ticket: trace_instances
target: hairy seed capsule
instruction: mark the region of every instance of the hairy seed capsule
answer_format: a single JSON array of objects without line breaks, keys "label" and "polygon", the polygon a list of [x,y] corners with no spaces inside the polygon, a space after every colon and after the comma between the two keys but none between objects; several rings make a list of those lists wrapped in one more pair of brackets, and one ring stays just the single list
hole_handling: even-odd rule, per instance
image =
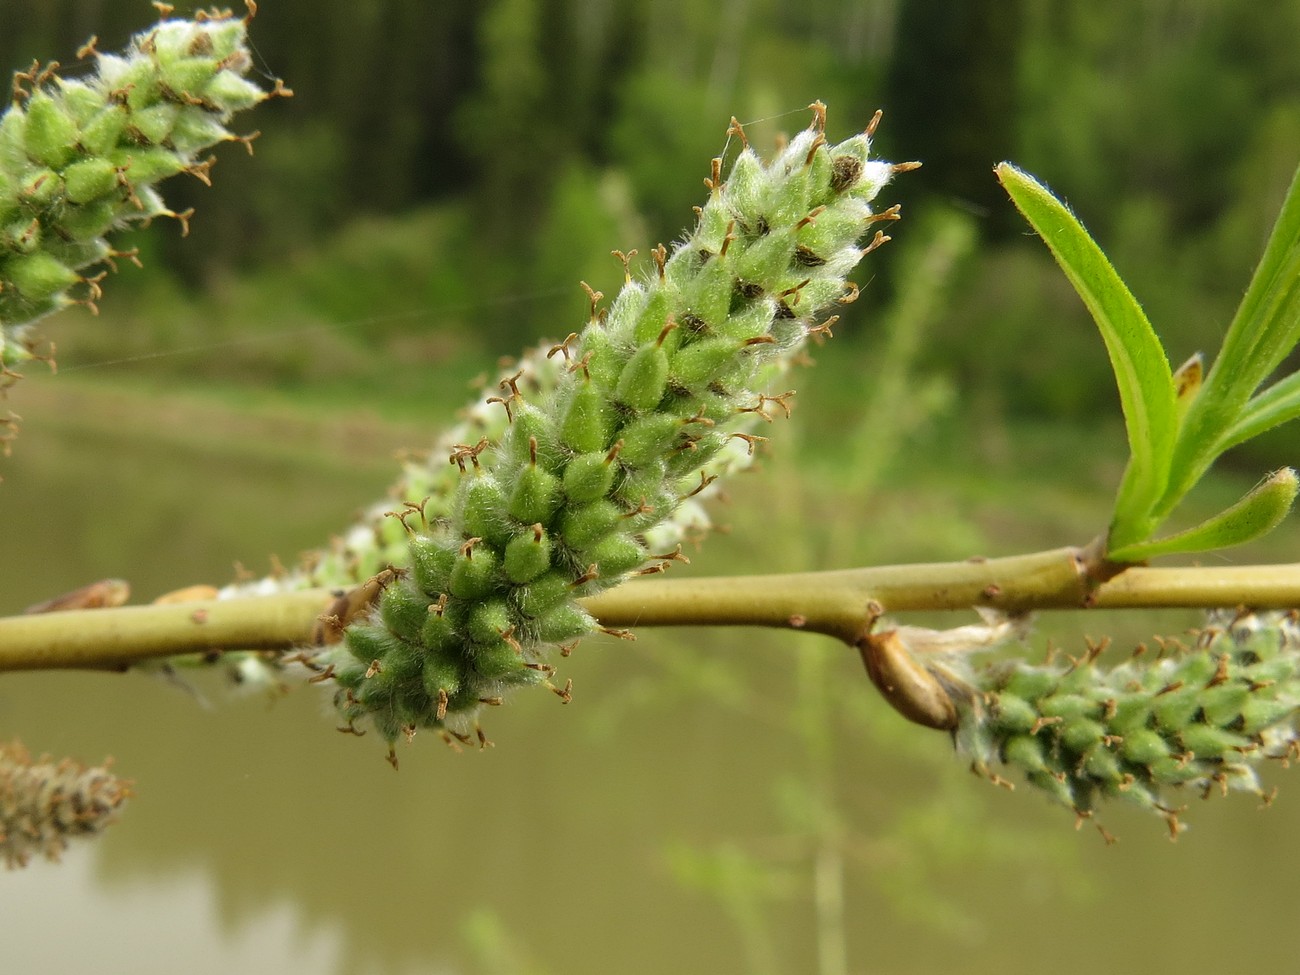
[{"label": "hairy seed capsule", "polygon": [[590,503],[569,508],[562,512],[559,519],[559,532],[567,545],[578,550],[586,549],[616,530],[624,513],[612,502],[603,498]]},{"label": "hairy seed capsule", "polygon": [[563,491],[571,502],[580,503],[589,502],[608,495],[612,489],[616,471],[616,467],[610,452],[598,451],[577,456],[572,459],[566,468],[563,477]]},{"label": "hairy seed capsule", "polygon": [[423,593],[417,593],[407,586],[396,582],[385,589],[379,603],[381,620],[389,630],[403,639],[415,643],[420,641],[422,629],[428,617],[427,607],[429,603]]},{"label": "hairy seed capsule", "polygon": [[621,534],[613,534],[580,553],[580,561],[587,564],[595,564],[598,577],[605,579],[614,579],[641,566],[646,561],[647,553],[645,547],[631,537]]},{"label": "hairy seed capsule", "polygon": [[602,451],[608,449],[612,428],[612,417],[610,408],[600,390],[591,382],[579,384],[573,393],[560,430],[560,439],[567,447],[579,452]]},{"label": "hairy seed capsule", "polygon": [[477,603],[470,612],[466,629],[471,639],[480,644],[494,644],[500,641],[513,625],[510,609],[505,600],[499,598]]},{"label": "hairy seed capsule", "polygon": [[1106,729],[1098,722],[1085,719],[1079,719],[1064,724],[1059,731],[1059,739],[1066,748],[1075,753],[1081,754],[1100,744],[1106,736]]},{"label": "hairy seed capsule", "polygon": [[573,596],[571,580],[566,574],[554,569],[540,576],[526,585],[516,588],[511,595],[512,602],[523,617],[533,619],[539,617],[560,604],[570,600]]},{"label": "hairy seed capsule", "polygon": [[401,653],[402,647],[401,641],[389,631],[380,625],[369,623],[358,623],[349,627],[345,634],[345,643],[348,650],[359,663],[365,666],[376,660],[382,660],[393,654]]},{"label": "hairy seed capsule", "polygon": [[473,600],[484,598],[496,589],[499,584],[499,559],[495,551],[488,546],[480,545],[458,556],[453,566],[449,582],[449,587],[452,595],[460,599]]},{"label": "hairy seed capsule", "polygon": [[460,509],[464,530],[468,535],[482,538],[495,547],[505,546],[515,529],[507,514],[506,493],[496,479],[490,475],[475,472],[463,486],[460,495]]},{"label": "hairy seed capsule", "polygon": [[1029,731],[1037,723],[1039,715],[1036,709],[1027,701],[1011,693],[1005,692],[997,695],[990,707],[991,720],[995,728],[1002,732],[1012,733]]},{"label": "hairy seed capsule", "polygon": [[537,622],[537,636],[539,640],[549,643],[561,643],[587,634],[593,629],[595,624],[589,614],[574,603],[560,605],[546,612]]},{"label": "hairy seed capsule", "polygon": [[445,695],[448,700],[460,689],[463,679],[461,662],[454,657],[432,654],[426,658],[423,666],[422,679],[424,688],[435,708],[435,721],[437,704],[440,697]]},{"label": "hairy seed capsule", "polygon": [[435,598],[448,590],[451,571],[456,559],[456,553],[453,548],[439,543],[427,537],[420,537],[410,540],[409,547],[411,558],[411,576],[413,581],[428,597]]},{"label": "hairy seed capsule", "polygon": [[669,370],[669,358],[660,344],[653,344],[639,348],[624,367],[619,377],[614,397],[618,402],[635,410],[646,411],[654,409],[662,399],[666,389]]},{"label": "hairy seed capsule", "polygon": [[509,681],[512,676],[524,676],[530,672],[526,670],[524,661],[516,648],[505,642],[500,640],[480,648],[474,653],[472,666],[477,675],[486,681]]},{"label": "hairy seed capsule", "polygon": [[1155,731],[1147,729],[1140,729],[1124,737],[1120,751],[1126,760],[1135,764],[1149,766],[1170,755],[1170,748],[1164,738]]},{"label": "hairy seed capsule", "polygon": [[632,468],[640,468],[657,462],[669,451],[679,438],[683,428],[681,418],[665,413],[655,413],[638,418],[625,425],[620,432],[623,445],[618,461]]},{"label": "hairy seed capsule", "polygon": [[563,502],[560,479],[537,465],[529,465],[520,472],[511,494],[508,511],[511,517],[524,524],[548,524]]},{"label": "hairy seed capsule", "polygon": [[539,523],[512,538],[506,547],[503,562],[503,567],[506,575],[514,584],[528,584],[550,568],[552,547],[550,538]]}]

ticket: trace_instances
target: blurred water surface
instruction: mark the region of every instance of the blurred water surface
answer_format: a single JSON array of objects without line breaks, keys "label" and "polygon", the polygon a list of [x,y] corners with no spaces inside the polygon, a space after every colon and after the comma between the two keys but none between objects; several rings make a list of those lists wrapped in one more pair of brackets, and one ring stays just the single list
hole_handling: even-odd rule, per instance
[{"label": "blurred water surface", "polygon": [[[972,778],[950,758],[948,741],[897,721],[874,700],[855,659],[812,637],[681,631],[643,634],[637,643],[587,640],[561,671],[575,680],[576,700],[566,708],[545,692],[522,695],[484,721],[496,748],[457,756],[429,735],[400,750],[400,773],[385,764],[380,742],[337,735],[316,687],[274,702],[233,694],[213,675],[186,690],[151,676],[47,673],[0,676],[0,738],[20,737],[32,750],[96,760],[109,753],[138,789],[122,820],[96,845],[74,848],[63,863],[0,874],[3,972],[240,973],[720,972],[817,971],[813,830],[798,795],[820,762],[845,839],[841,848],[849,972],[1289,970],[1293,955],[1287,939],[1300,864],[1300,787],[1285,781],[1275,808],[1261,814],[1250,797],[1194,805],[1191,831],[1174,846],[1155,819],[1111,811],[1106,822],[1123,840],[1113,849],[1026,790],[1011,795]],[[270,551],[288,557],[326,537],[391,478],[390,440],[413,431],[341,438],[339,421],[256,417],[192,401],[166,401],[154,422],[132,413],[141,401],[72,390],[64,402],[43,382],[32,386],[23,434],[0,487],[5,523],[4,611],[109,574],[129,577],[141,598],[193,581],[226,579],[235,557],[260,570]],[[780,542],[784,529],[815,509],[779,466],[736,486],[732,536],[715,538],[690,571],[759,570],[785,544],[793,561],[812,543]],[[860,716],[834,723],[815,760],[792,717],[810,663],[828,695],[861,700]],[[735,884],[708,851],[737,851],[757,870]],[[774,490],[791,502],[777,513]]]}]

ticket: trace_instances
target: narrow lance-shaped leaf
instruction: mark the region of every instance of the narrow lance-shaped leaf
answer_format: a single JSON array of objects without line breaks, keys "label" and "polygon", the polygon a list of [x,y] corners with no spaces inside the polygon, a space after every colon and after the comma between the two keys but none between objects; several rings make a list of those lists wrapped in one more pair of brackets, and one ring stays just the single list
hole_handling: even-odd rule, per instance
[{"label": "narrow lance-shaped leaf", "polygon": [[1268,244],[1201,391],[1180,430],[1174,453],[1173,476],[1157,510],[1158,515],[1170,512],[1228,444],[1244,441],[1242,412],[1251,396],[1293,349],[1300,338],[1300,168],[1294,176]]},{"label": "narrow lance-shaped leaf", "polygon": [[1110,531],[1110,546],[1120,549],[1146,539],[1152,530],[1151,510],[1166,488],[1177,421],[1174,388],[1167,355],[1141,308],[1085,228],[1045,187],[1007,162],[994,168],[999,179],[1019,209],[1047,245],[1095,320],[1106,346],[1116,377],[1129,439],[1130,460],[1118,493]]},{"label": "narrow lance-shaped leaf", "polygon": [[1252,399],[1234,425],[1227,430],[1217,445],[1216,454],[1253,438],[1300,415],[1300,372],[1296,372],[1274,384]]},{"label": "narrow lance-shaped leaf", "polygon": [[1187,530],[1165,538],[1130,546],[1110,552],[1110,557],[1120,562],[1136,562],[1159,556],[1182,553],[1205,552],[1243,544],[1265,535],[1279,524],[1289,512],[1295,500],[1298,484],[1296,473],[1288,467],[1270,476],[1235,504],[1217,515]]}]

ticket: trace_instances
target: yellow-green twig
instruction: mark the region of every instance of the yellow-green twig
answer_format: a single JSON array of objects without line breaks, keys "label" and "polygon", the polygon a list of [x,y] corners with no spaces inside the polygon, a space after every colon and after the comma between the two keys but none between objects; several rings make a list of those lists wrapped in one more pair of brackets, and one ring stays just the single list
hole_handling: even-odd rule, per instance
[{"label": "yellow-green twig", "polygon": [[[1090,581],[1086,549],[1065,548],[1006,558],[865,568],[796,574],[642,580],[583,601],[586,608],[606,626],[742,625],[785,628],[831,635],[852,644],[862,634],[873,602],[886,611],[959,610],[981,605],[1015,613],[1035,610],[1200,607],[1300,608],[1300,564],[1177,568],[1131,567],[1100,584]],[[327,589],[310,589],[276,595],[164,605],[59,612],[0,619],[0,671],[48,669],[124,669],[135,663],[178,654],[243,649],[287,649],[308,643],[319,619],[336,597]]]}]

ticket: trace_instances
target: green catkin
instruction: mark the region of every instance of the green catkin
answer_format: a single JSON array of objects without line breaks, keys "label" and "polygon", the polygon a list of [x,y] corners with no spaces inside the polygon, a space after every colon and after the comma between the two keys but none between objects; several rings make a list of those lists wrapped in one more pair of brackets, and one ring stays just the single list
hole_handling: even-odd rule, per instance
[{"label": "green catkin", "polygon": [[976,771],[1000,781],[994,770],[1003,765],[1021,770],[1028,781],[1083,817],[1090,817],[1102,799],[1125,799],[1164,817],[1174,837],[1182,828],[1177,812],[1183,804],[1168,793],[1186,785],[1206,795],[1240,789],[1266,798],[1256,770],[1264,759],[1292,760],[1300,747],[1295,721],[1300,704],[1300,617],[1296,613],[1266,612],[1236,615],[1215,611],[1191,647],[1168,649],[1164,655],[1140,654],[1108,670],[1090,659],[1059,666],[1009,661],[978,667],[950,657],[943,666],[946,686],[960,689],[953,696],[960,716],[954,739]]},{"label": "green catkin", "polygon": [[13,380],[12,366],[35,357],[37,345],[30,328],[33,322],[76,301],[94,306],[101,275],[87,276],[87,270],[116,256],[104,235],[128,224],[176,214],[167,207],[153,185],[184,171],[206,180],[211,163],[198,154],[219,143],[238,139],[225,127],[233,115],[287,89],[266,92],[243,77],[253,63],[245,44],[246,21],[222,13],[189,20],[164,20],[134,38],[123,56],[102,54],[89,44],[83,52],[95,59],[95,73],[77,81],[37,67],[14,77],[14,101],[0,120],[0,361],[5,381]]},{"label": "green catkin", "polygon": [[[525,360],[450,443],[453,463],[439,473],[414,472],[399,496],[419,505],[423,519],[406,518],[413,552],[404,556],[380,533],[360,527],[298,580],[331,578],[343,557],[372,566],[379,550],[395,565],[415,568],[393,584],[438,611],[424,656],[438,661],[434,674],[416,682],[421,693],[381,693],[393,677],[366,693],[374,675],[354,689],[356,663],[377,645],[373,632],[391,621],[407,648],[414,620],[383,608],[349,627],[342,647],[322,650],[316,659],[343,674],[335,700],[350,729],[369,721],[389,743],[424,726],[459,736],[473,728],[480,704],[512,686],[547,682],[549,649],[592,633],[597,624],[576,602],[651,567],[708,521],[698,503],[713,475],[747,466],[753,442],[735,439],[754,427],[756,403],[834,302],[853,297],[845,277],[863,255],[862,239],[877,219],[868,204],[893,174],[893,166],[866,158],[867,139],[859,135],[838,147],[826,145],[819,106],[814,122],[768,164],[746,146],[735,163],[730,183],[716,177],[695,229],[670,255],[660,249],[647,279],[628,282],[605,315],[595,313],[582,333]],[[801,243],[811,222],[822,222],[815,261]],[[834,159],[846,154],[856,160],[853,174]],[[447,694],[431,693],[431,683],[448,682]]]}]

